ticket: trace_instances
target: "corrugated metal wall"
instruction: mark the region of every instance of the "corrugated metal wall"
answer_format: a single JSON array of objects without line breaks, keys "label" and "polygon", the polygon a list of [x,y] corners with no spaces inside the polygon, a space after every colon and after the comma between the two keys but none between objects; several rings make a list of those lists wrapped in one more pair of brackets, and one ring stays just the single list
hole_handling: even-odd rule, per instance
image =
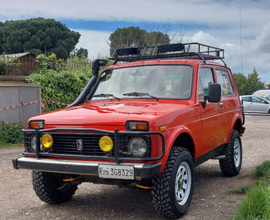
[{"label": "corrugated metal wall", "polygon": [[[15,85],[0,85],[0,109],[17,105],[29,102],[40,100],[40,86],[31,84],[20,85],[13,84]],[[0,111],[0,121],[11,123],[19,123],[24,126],[29,118],[33,116],[37,115],[41,113],[41,107],[40,103],[33,104]]]}]

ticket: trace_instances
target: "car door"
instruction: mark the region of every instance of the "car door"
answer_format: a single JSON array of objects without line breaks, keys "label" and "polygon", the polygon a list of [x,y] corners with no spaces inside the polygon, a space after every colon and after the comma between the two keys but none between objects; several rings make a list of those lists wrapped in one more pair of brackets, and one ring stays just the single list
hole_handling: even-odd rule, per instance
[{"label": "car door", "polygon": [[233,86],[232,81],[232,75],[229,71],[228,69],[222,68],[221,69],[220,67],[215,69],[216,78],[217,82],[221,85],[221,99],[220,103],[219,103],[222,108],[222,118],[224,121],[223,123],[224,127],[222,128],[223,132],[222,134],[223,139],[223,143],[225,143],[230,132],[231,124],[235,115],[238,110],[239,112],[240,101],[237,94],[236,90]]},{"label": "car door", "polygon": [[253,96],[252,95],[250,107],[250,111],[255,112],[260,112],[267,113],[268,111],[269,103],[265,100],[259,97]]},{"label": "car door", "polygon": [[250,96],[242,96],[242,100],[243,104],[244,112],[250,112],[251,98]]},{"label": "car door", "polygon": [[[203,146],[201,150],[201,154],[205,154],[210,151],[223,144],[224,140],[224,120],[222,110],[220,103],[208,102],[208,100],[204,109],[201,105],[201,113],[203,129]],[[199,72],[198,89],[198,96],[197,98],[199,102],[202,102],[204,98],[204,95],[208,95],[208,84],[215,83],[214,72],[212,68],[202,67]]]}]

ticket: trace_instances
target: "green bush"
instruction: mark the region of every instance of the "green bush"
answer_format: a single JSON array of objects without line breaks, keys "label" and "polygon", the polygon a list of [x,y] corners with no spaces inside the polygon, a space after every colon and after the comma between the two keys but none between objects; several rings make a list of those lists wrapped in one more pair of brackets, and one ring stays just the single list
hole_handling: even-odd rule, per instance
[{"label": "green bush", "polygon": [[[80,93],[81,89],[85,87],[92,75],[92,72],[89,66],[81,69],[70,72],[64,71],[58,73],[54,70],[50,69],[43,70],[32,74],[26,78],[27,83],[40,84],[41,86],[41,95],[42,99],[44,99],[70,104],[77,98]],[[45,111],[47,112],[65,107],[66,106],[58,104],[47,102],[43,102],[45,107]]]},{"label": "green bush", "polygon": [[1,124],[0,133],[0,141],[2,144],[5,143],[23,143],[24,137],[22,131],[20,131],[24,128],[19,124],[10,124],[2,122]]}]

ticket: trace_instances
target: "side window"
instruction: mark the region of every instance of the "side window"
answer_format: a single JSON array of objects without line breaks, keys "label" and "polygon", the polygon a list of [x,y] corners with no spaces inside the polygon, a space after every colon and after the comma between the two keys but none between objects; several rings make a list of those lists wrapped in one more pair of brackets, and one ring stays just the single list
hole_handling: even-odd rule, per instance
[{"label": "side window", "polygon": [[252,102],[257,103],[263,103],[266,101],[258,97],[252,97]]},{"label": "side window", "polygon": [[217,81],[221,86],[221,94],[222,96],[226,96],[233,95],[234,93],[234,92],[230,78],[228,72],[224,70],[216,70]]},{"label": "side window", "polygon": [[210,68],[201,68],[199,73],[198,90],[198,99],[202,100],[204,99],[204,95],[208,95],[208,88],[209,84],[214,83],[213,70]]}]

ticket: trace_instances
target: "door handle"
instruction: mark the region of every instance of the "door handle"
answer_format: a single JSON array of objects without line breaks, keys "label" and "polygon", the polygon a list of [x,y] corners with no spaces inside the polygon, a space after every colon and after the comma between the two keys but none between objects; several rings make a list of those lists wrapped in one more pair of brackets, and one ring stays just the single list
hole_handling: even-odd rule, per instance
[{"label": "door handle", "polygon": [[225,104],[221,102],[220,104],[219,102],[220,107],[223,107],[224,105]]}]

